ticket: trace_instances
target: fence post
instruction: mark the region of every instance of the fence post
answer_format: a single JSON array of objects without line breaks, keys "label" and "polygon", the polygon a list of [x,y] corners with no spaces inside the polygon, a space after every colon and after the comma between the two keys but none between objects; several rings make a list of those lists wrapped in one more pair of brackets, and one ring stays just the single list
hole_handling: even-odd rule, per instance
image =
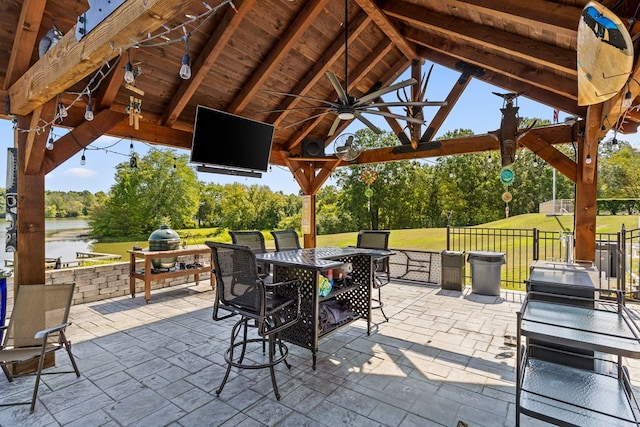
[{"label": "fence post", "polygon": [[533,259],[537,261],[538,259],[539,261],[539,233],[537,228],[533,228],[532,230],[533,238]]},{"label": "fence post", "polygon": [[447,224],[446,231],[446,250],[449,251],[451,250],[450,243],[450,226],[451,225]]},{"label": "fence post", "polygon": [[623,294],[626,292],[626,256],[627,252],[626,247],[626,228],[623,222],[621,230],[617,235],[618,243],[617,247],[618,252],[617,257],[618,262],[616,266],[617,270],[617,289],[622,290]]}]

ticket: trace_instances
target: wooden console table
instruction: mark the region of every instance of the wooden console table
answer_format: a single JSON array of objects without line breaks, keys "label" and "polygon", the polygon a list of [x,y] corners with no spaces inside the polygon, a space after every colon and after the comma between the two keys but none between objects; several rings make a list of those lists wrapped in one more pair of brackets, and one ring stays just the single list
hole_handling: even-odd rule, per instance
[{"label": "wooden console table", "polygon": [[[180,249],[164,251],[134,250],[129,250],[130,258],[130,295],[135,298],[135,280],[139,279],[144,281],[145,299],[147,303],[150,301],[151,293],[151,281],[166,278],[171,278],[183,276],[194,275],[194,280],[197,286],[199,282],[199,275],[203,273],[211,273],[212,267],[212,251],[207,245],[194,245],[189,247]],[[165,258],[171,258],[177,257],[176,267],[156,272],[152,268],[152,259]],[[189,256],[194,255],[194,263],[201,263],[201,267],[179,269],[180,264],[179,257]],[[144,258],[144,270],[136,270],[136,258]],[[211,286],[214,287],[215,281],[213,275],[211,277]]]}]

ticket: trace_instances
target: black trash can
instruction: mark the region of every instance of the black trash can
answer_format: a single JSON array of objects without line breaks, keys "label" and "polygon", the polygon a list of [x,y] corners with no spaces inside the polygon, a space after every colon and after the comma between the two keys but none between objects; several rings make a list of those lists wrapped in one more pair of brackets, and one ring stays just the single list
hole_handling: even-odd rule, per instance
[{"label": "black trash can", "polygon": [[445,250],[441,252],[441,288],[443,289],[461,291],[463,290],[465,286],[464,282],[465,274],[465,265],[464,252],[460,251],[449,251]]},{"label": "black trash can", "polygon": [[501,268],[505,261],[504,253],[488,251],[469,251],[467,260],[471,266],[472,292],[477,294],[499,296],[500,294]]}]

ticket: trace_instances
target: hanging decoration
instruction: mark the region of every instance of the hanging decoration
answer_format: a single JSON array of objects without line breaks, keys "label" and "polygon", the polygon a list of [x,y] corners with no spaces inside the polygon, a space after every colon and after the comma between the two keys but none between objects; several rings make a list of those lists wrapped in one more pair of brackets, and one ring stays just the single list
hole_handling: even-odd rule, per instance
[{"label": "hanging decoration", "polygon": [[134,130],[139,130],[139,119],[142,118],[141,111],[141,103],[142,103],[141,99],[130,96],[130,101],[129,105],[125,108],[125,114],[129,114],[129,126],[134,126]]},{"label": "hanging decoration", "polygon": [[374,169],[368,167],[362,171],[360,175],[360,178],[363,183],[367,185],[367,188],[364,193],[368,200],[368,210],[370,210],[370,200],[373,194],[373,189],[372,191],[371,186],[378,176]]}]

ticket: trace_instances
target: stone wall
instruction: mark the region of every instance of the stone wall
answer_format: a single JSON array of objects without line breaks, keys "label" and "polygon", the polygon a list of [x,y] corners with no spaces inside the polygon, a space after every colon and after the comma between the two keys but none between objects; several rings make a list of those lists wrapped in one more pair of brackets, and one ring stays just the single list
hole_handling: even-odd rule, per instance
[{"label": "stone wall", "polygon": [[[82,304],[130,294],[129,275],[129,262],[117,262],[113,263],[81,267],[46,270],[45,275],[45,284],[72,283],[76,284],[74,293],[73,304]],[[154,290],[194,282],[194,275],[187,275],[178,277],[155,280],[151,281],[152,299]],[[13,305],[14,296],[13,277],[7,279],[7,322]],[[144,298],[144,284],[142,280],[136,279],[136,298]],[[136,262],[136,270],[144,269],[144,260]],[[210,275],[201,273],[200,280],[210,280]],[[189,263],[194,261],[193,257],[183,257],[184,262]]]}]

